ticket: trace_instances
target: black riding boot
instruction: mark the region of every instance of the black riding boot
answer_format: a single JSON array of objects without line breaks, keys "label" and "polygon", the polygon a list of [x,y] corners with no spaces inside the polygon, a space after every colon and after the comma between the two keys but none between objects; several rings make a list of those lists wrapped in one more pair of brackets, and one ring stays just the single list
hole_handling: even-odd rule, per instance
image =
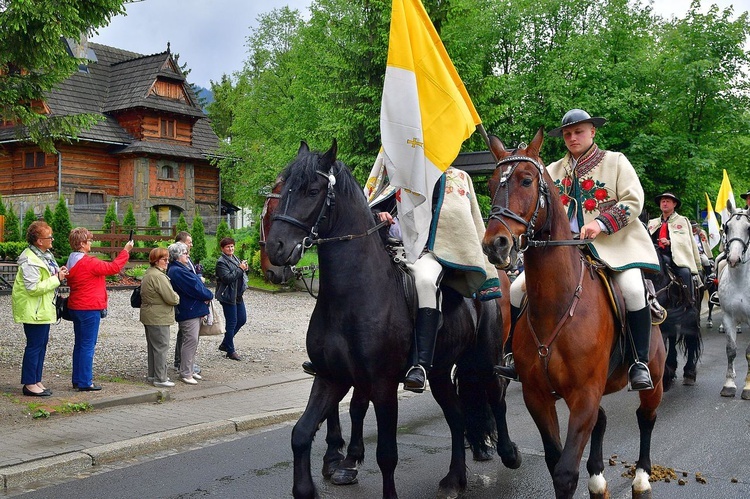
[{"label": "black riding boot", "polygon": [[511,311],[510,316],[511,322],[509,336],[503,347],[503,364],[494,367],[494,371],[497,376],[511,380],[519,381],[515,366],[512,349],[512,342],[515,326],[521,311],[522,310],[518,307],[511,305]]},{"label": "black riding boot", "polygon": [[437,309],[427,308],[420,308],[417,314],[415,332],[416,362],[408,371],[404,380],[404,389],[418,393],[423,392],[426,386],[426,380],[429,370],[432,366],[437,334],[440,322],[441,314]]},{"label": "black riding boot", "polygon": [[631,342],[633,358],[633,363],[629,369],[630,390],[637,391],[642,390],[653,389],[654,387],[647,364],[648,360],[651,331],[651,313],[648,306],[640,310],[632,312],[627,312],[627,320],[631,336]]},{"label": "black riding boot", "polygon": [[302,364],[302,368],[304,372],[310,375],[315,376],[317,373],[315,368],[312,362],[308,360],[309,361],[304,361]]}]

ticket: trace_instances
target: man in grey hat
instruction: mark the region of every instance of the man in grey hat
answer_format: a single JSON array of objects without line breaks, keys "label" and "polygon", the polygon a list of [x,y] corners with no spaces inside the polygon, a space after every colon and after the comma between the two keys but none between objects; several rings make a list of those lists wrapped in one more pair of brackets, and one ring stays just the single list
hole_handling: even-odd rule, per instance
[{"label": "man in grey hat", "polygon": [[750,208],[750,191],[748,191],[740,195],[740,196],[746,203],[746,205],[744,209],[746,209]]},{"label": "man in grey hat", "polygon": [[655,246],[665,261],[678,276],[687,290],[690,301],[692,306],[695,298],[695,289],[692,276],[698,276],[698,270],[701,266],[700,252],[695,239],[692,235],[692,227],[689,219],[677,213],[681,205],[681,200],[671,192],[665,192],[655,198],[655,202],[659,205],[662,216],[649,220],[648,229]]},{"label": "man in grey hat", "polygon": [[[590,252],[613,270],[612,277],[621,290],[625,303],[627,321],[632,340],[632,361],[629,371],[631,390],[646,390],[654,387],[647,364],[651,334],[651,315],[647,304],[642,269],[659,272],[658,258],[645,228],[638,218],[644,206],[645,197],[637,173],[624,154],[599,149],[594,141],[597,129],[607,122],[605,118],[591,116],[583,109],[571,109],[562,119],[561,126],[549,132],[550,136],[563,138],[568,152],[562,159],[549,165],[547,170],[559,190],[561,199],[568,213],[572,232],[592,241],[588,245]],[[524,296],[525,278],[521,273],[511,285],[511,335]],[[515,379],[515,369],[509,358],[504,365],[495,368],[498,375]]]}]

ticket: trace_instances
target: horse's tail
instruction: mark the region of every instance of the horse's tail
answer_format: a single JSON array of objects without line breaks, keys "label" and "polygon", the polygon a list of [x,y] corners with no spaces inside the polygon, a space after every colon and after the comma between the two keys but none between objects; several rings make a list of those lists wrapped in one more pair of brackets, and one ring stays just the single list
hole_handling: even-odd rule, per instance
[{"label": "horse's tail", "polygon": [[455,376],[455,382],[457,387],[465,422],[465,437],[475,456],[492,456],[497,443],[497,431],[495,421],[489,402],[488,386],[499,381],[492,372],[481,372],[465,364],[457,366]]}]

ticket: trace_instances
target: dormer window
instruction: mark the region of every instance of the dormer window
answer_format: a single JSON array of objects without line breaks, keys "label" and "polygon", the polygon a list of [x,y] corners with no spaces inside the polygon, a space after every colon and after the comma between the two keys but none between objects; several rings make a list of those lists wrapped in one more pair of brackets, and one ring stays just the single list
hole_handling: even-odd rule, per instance
[{"label": "dormer window", "polygon": [[170,119],[160,118],[160,136],[163,138],[167,138],[174,139],[176,136],[176,120]]},{"label": "dormer window", "polygon": [[162,180],[178,180],[178,168],[176,163],[164,161],[163,162],[159,162],[157,166],[158,178]]}]

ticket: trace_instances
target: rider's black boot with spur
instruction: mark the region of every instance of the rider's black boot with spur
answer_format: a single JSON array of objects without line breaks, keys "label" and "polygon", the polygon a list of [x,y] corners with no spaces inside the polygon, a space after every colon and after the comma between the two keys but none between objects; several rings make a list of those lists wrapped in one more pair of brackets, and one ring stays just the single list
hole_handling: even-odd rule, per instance
[{"label": "rider's black boot with spur", "polygon": [[420,308],[417,313],[414,342],[415,340],[416,361],[412,367],[408,370],[404,380],[404,389],[418,393],[423,392],[426,386],[426,378],[432,365],[437,335],[437,331],[440,325],[441,314],[439,310],[430,308]]},{"label": "rider's black boot with spur", "polygon": [[511,380],[519,381],[515,366],[512,349],[512,342],[515,326],[521,311],[522,310],[518,307],[511,305],[511,324],[508,338],[503,347],[503,364],[494,367],[495,375]]},{"label": "rider's black boot with spur", "polygon": [[640,310],[632,312],[627,312],[627,320],[631,336],[631,342],[633,358],[633,362],[629,369],[630,390],[635,391],[653,389],[654,387],[648,367],[649,347],[651,336],[651,313],[648,306]]}]

